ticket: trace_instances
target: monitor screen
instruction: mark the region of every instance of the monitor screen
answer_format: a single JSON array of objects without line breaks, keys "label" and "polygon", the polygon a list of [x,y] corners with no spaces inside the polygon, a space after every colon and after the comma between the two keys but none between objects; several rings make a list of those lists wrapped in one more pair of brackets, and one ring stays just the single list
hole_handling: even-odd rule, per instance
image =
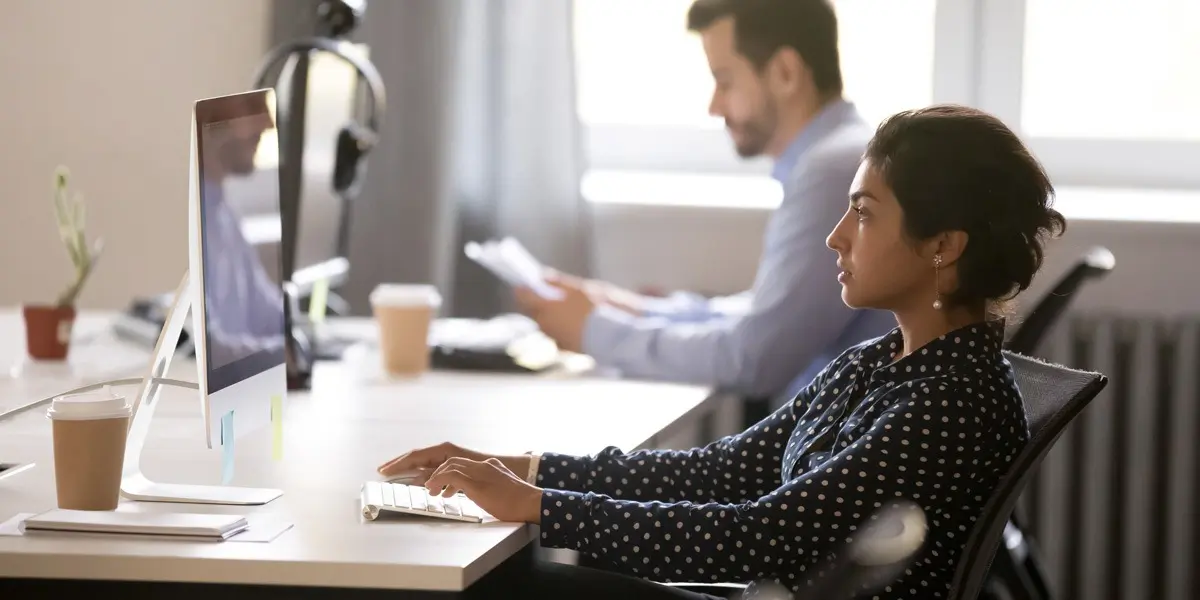
[{"label": "monitor screen", "polygon": [[272,229],[277,243],[280,224],[278,153],[273,93],[266,91],[208,100],[197,104],[197,141],[200,202],[200,236],[202,260],[204,326],[208,393],[213,393],[284,363],[285,333],[284,303],[278,243],[270,244]]}]

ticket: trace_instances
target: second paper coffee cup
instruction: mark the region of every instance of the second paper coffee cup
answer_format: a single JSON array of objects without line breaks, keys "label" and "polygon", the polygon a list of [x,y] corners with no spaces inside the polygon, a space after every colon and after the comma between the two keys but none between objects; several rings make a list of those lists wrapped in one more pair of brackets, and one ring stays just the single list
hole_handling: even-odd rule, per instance
[{"label": "second paper coffee cup", "polygon": [[430,358],[428,340],[431,323],[441,305],[441,298],[436,288],[430,285],[404,284],[381,284],[370,294],[370,303],[379,328],[380,350],[384,369],[391,375],[416,375],[428,370]]}]

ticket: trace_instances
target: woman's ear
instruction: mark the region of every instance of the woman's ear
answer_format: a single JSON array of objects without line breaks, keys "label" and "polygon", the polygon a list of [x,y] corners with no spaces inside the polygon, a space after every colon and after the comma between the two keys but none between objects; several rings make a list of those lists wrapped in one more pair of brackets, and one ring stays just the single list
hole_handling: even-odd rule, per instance
[{"label": "woman's ear", "polygon": [[968,242],[968,234],[964,231],[956,230],[939,233],[933,240],[933,253],[941,257],[941,266],[946,267],[952,265],[962,256]]}]

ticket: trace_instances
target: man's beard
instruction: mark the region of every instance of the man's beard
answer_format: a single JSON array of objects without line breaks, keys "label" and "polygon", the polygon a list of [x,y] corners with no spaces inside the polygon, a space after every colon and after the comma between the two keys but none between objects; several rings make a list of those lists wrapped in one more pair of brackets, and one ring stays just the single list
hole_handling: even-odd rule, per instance
[{"label": "man's beard", "polygon": [[727,121],[726,126],[731,132],[736,131],[741,135],[734,139],[735,148],[739,156],[743,158],[757,157],[765,152],[773,137],[777,126],[777,112],[773,103],[768,99],[759,114],[741,123],[734,124]]}]

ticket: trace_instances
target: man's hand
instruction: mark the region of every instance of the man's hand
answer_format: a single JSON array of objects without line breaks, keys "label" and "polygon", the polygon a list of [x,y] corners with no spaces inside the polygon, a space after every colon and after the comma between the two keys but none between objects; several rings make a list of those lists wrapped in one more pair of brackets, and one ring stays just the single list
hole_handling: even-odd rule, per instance
[{"label": "man's hand", "polygon": [[514,522],[539,523],[542,493],[542,489],[527,483],[524,478],[515,474],[497,458],[488,458],[481,461],[464,458],[451,458],[434,471],[425,484],[430,494],[449,497],[460,491],[487,513],[502,521]]},{"label": "man's hand", "polygon": [[585,279],[551,270],[548,270],[545,276],[547,282],[556,287],[563,290],[572,289],[586,294],[596,304],[606,304],[637,316],[644,312],[645,297],[641,294],[604,281]]},{"label": "man's hand", "polygon": [[508,470],[520,474],[523,478],[530,468],[531,457],[527,455],[501,456],[492,456],[464,448],[448,442],[434,446],[413,450],[399,456],[378,467],[378,472],[385,477],[392,477],[403,473],[413,475],[412,485],[423,485],[435,470],[451,459],[458,458],[479,461],[494,459],[500,461]]},{"label": "man's hand", "polygon": [[560,349],[568,351],[582,352],[582,341],[586,320],[598,303],[580,288],[572,286],[556,286],[564,293],[560,299],[547,299],[526,288],[515,289],[515,297],[521,309],[537,323],[542,333],[554,340]]}]

